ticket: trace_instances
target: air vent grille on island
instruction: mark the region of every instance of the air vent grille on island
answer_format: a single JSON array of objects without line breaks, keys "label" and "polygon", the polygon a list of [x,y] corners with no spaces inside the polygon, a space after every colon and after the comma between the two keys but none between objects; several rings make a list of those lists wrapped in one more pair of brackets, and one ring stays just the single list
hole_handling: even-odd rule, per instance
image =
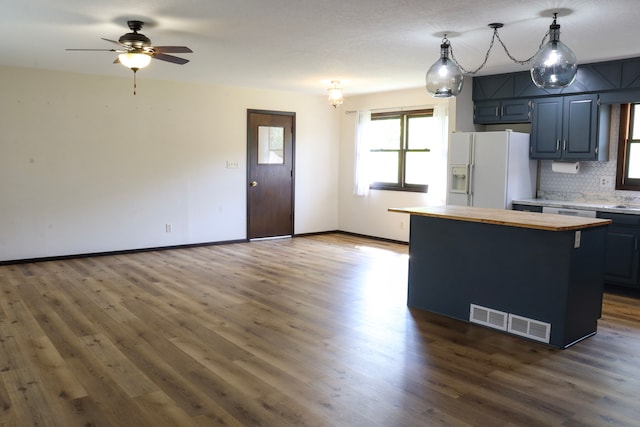
[{"label": "air vent grille on island", "polygon": [[550,338],[551,324],[481,306],[472,304],[470,306],[470,322],[509,332],[514,334],[532,339],[538,341],[549,343]]},{"label": "air vent grille on island", "polygon": [[507,330],[507,324],[508,314],[500,311],[476,305],[471,304],[470,309],[470,320],[471,322],[502,330]]}]

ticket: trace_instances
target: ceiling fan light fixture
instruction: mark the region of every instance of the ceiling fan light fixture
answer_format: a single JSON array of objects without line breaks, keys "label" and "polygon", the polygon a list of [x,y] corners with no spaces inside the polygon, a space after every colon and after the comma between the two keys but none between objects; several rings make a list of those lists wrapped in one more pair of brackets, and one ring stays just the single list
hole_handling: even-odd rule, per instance
[{"label": "ceiling fan light fixture", "polygon": [[151,60],[151,56],[146,53],[127,52],[129,53],[123,53],[118,56],[119,62],[125,66],[135,71],[142,68],[148,66]]}]

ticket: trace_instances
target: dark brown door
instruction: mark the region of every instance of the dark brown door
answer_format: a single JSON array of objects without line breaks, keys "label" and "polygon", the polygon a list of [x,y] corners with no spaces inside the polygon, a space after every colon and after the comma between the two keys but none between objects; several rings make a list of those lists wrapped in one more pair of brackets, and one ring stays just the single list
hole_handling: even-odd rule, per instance
[{"label": "dark brown door", "polygon": [[294,214],[293,210],[294,168],[295,113],[278,112],[254,110],[248,110],[248,179],[247,186],[248,196],[247,200],[248,210],[247,220],[248,238],[252,239],[285,236],[293,235],[293,224]]}]

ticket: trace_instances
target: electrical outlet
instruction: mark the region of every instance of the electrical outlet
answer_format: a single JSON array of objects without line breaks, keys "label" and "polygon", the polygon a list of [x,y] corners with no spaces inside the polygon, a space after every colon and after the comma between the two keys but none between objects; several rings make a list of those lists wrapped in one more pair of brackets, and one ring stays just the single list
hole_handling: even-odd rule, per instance
[{"label": "electrical outlet", "polygon": [[238,161],[233,161],[227,160],[226,163],[226,168],[229,169],[235,169],[239,168],[239,164]]},{"label": "electrical outlet", "polygon": [[165,225],[165,231],[168,233],[172,232],[172,225],[168,223],[166,224]]},{"label": "electrical outlet", "polygon": [[612,178],[607,176],[601,176],[600,179],[600,188],[603,189],[609,189],[611,188]]}]

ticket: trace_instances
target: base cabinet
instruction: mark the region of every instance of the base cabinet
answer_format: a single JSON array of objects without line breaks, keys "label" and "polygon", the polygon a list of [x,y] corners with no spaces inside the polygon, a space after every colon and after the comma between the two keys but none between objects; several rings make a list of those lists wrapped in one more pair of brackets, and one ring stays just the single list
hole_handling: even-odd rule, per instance
[{"label": "base cabinet", "polygon": [[598,212],[598,217],[609,219],[613,221],[608,229],[605,250],[605,274],[604,278],[606,283],[640,288],[640,257],[639,244],[640,236],[640,215],[628,215],[602,212]]},{"label": "base cabinet", "polygon": [[523,204],[513,203],[512,205],[512,209],[515,210],[519,211],[532,212],[542,213],[542,206],[527,205]]},{"label": "base cabinet", "polygon": [[[595,261],[603,259],[606,227],[594,227],[581,230],[580,246],[575,248],[576,231],[551,231],[412,215],[410,219],[408,306],[472,322],[488,312],[489,320],[497,314],[503,322],[484,321],[483,325],[537,340],[558,348],[565,348],[596,333],[598,319],[601,313],[603,264]],[[539,328],[546,331],[547,335],[534,333]],[[531,327],[527,328],[518,327],[523,322]],[[531,333],[523,334],[525,328]]]}]

